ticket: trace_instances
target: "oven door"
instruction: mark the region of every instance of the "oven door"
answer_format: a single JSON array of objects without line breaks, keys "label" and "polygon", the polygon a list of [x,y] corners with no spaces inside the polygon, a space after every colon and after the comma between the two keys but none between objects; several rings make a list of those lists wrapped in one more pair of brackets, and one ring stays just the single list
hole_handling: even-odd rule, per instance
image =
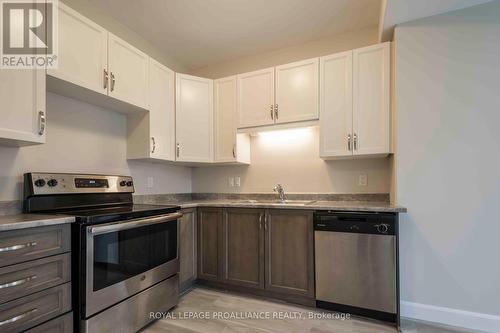
[{"label": "oven door", "polygon": [[85,263],[86,271],[85,294],[85,314],[86,318],[143,290],[179,272],[178,247],[178,234],[177,219],[181,217],[181,212],[164,215],[87,227],[86,234],[86,256]]}]

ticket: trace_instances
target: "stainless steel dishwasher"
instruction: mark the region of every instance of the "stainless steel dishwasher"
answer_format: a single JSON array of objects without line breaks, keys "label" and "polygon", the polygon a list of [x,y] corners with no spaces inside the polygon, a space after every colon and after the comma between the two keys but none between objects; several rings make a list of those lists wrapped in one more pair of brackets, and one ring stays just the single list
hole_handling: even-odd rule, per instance
[{"label": "stainless steel dishwasher", "polygon": [[395,323],[399,325],[398,261],[397,246],[397,238],[398,216],[394,214],[338,212],[317,212],[314,216],[315,244],[315,270],[317,307],[358,315]]}]

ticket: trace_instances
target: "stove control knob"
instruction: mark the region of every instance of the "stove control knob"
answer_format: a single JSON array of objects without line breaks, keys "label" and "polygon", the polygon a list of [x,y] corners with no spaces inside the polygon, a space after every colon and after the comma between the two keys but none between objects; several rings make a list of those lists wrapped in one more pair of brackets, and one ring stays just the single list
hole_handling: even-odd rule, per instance
[{"label": "stove control knob", "polygon": [[38,179],[34,182],[35,186],[40,187],[46,186],[45,185],[46,183],[44,179]]},{"label": "stove control knob", "polygon": [[127,182],[123,180],[122,181],[121,180],[119,184],[122,188],[123,187],[127,185]]},{"label": "stove control knob", "polygon": [[126,185],[129,187],[131,187],[133,184],[133,182],[131,181],[127,181]]},{"label": "stove control knob", "polygon": [[57,186],[58,182],[56,179],[50,179],[47,183],[48,186],[53,187]]}]

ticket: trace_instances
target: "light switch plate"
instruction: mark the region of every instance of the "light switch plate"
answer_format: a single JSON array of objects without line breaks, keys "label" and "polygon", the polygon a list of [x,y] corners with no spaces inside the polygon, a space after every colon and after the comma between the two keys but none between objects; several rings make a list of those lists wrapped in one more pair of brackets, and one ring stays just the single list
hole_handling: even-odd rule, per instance
[{"label": "light switch plate", "polygon": [[241,183],[240,177],[238,176],[236,177],[235,178],[235,185],[236,187],[240,187]]},{"label": "light switch plate", "polygon": [[152,177],[147,177],[147,188],[153,188],[154,186],[154,178]]},{"label": "light switch plate", "polygon": [[358,181],[358,186],[367,186],[367,180],[368,182],[367,175],[365,174],[361,174],[360,176],[359,174]]},{"label": "light switch plate", "polygon": [[229,187],[234,187],[234,177],[228,177],[228,181]]}]

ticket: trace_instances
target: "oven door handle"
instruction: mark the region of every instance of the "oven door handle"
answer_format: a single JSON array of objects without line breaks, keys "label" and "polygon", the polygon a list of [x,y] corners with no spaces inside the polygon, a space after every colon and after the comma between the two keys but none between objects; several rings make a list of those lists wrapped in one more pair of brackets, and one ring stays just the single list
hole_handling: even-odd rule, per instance
[{"label": "oven door handle", "polygon": [[95,235],[124,230],[156,224],[161,223],[167,222],[179,219],[183,214],[179,212],[148,218],[137,219],[131,220],[127,222],[118,222],[110,223],[88,228],[88,233]]}]

